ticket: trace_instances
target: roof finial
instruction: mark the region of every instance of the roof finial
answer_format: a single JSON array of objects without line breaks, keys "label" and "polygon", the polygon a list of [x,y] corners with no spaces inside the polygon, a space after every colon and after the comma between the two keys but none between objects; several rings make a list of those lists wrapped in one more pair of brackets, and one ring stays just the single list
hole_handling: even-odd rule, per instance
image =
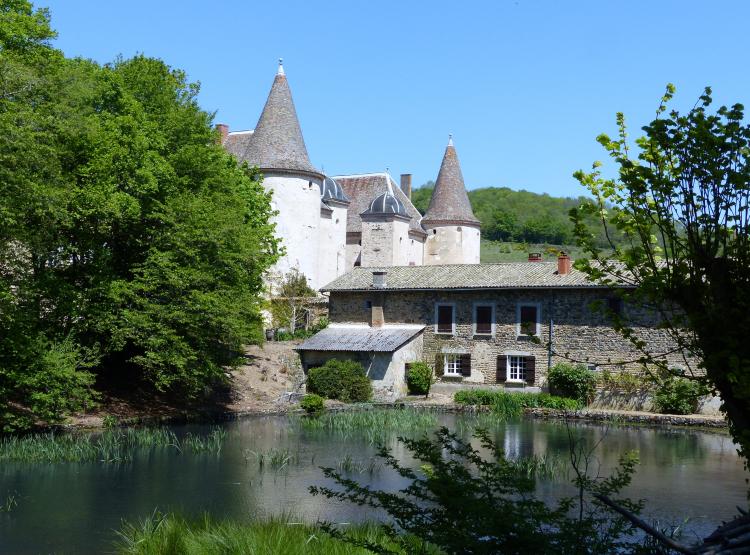
[{"label": "roof finial", "polygon": [[279,58],[278,63],[278,68],[277,75],[285,75],[285,72],[283,66],[283,58]]},{"label": "roof finial", "polygon": [[448,146],[454,146],[453,143],[452,134],[449,134],[449,137]]}]

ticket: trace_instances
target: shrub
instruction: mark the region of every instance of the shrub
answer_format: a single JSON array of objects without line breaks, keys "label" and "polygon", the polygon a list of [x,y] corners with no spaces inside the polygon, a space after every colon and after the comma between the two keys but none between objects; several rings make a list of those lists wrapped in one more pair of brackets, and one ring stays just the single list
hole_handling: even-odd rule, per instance
[{"label": "shrub", "polygon": [[596,377],[594,373],[582,365],[575,365],[564,363],[558,363],[550,369],[548,377],[548,382],[551,394],[575,399],[585,404],[591,401],[595,392],[596,382]]},{"label": "shrub", "polygon": [[370,400],[372,393],[372,386],[370,380],[366,375],[363,366],[356,361],[331,359],[322,366],[310,369],[307,384],[308,391],[330,399],[335,399],[345,402],[364,402]]},{"label": "shrub", "polygon": [[323,398],[316,394],[307,394],[301,399],[300,406],[303,410],[309,414],[318,414],[325,411],[325,407]]},{"label": "shrub", "polygon": [[657,386],[654,398],[654,403],[655,407],[660,413],[669,414],[692,414],[697,412],[700,397],[707,393],[704,386],[696,381],[681,377],[670,376],[661,380]]},{"label": "shrub", "polygon": [[432,384],[434,383],[434,374],[432,368],[424,362],[416,362],[411,364],[406,374],[406,381],[409,392],[413,394],[421,394],[428,395]]}]

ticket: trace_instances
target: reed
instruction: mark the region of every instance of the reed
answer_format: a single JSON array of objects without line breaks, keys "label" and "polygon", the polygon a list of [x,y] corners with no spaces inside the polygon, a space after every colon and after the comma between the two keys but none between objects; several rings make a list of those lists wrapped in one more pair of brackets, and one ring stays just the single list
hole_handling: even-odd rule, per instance
[{"label": "reed", "polygon": [[219,453],[227,433],[217,427],[206,436],[189,435],[181,442],[174,432],[166,428],[157,428],[138,428],[110,429],[98,434],[64,433],[50,433],[21,436],[8,436],[0,438],[0,461],[9,462],[50,463],[73,462],[98,462],[111,463],[126,462],[132,460],[136,452],[145,450],[170,449],[182,452],[186,449],[195,452],[208,452]]},{"label": "reed", "polygon": [[310,433],[320,432],[331,433],[346,437],[358,436],[369,439],[371,443],[381,442],[385,437],[397,433],[401,435],[409,435],[420,434],[435,429],[438,425],[437,414],[427,411],[408,409],[376,409],[361,411],[331,412],[315,417],[303,417],[296,420],[303,431]]},{"label": "reed", "polygon": [[[265,521],[253,522],[219,521],[208,516],[195,520],[188,520],[180,516],[155,514],[136,523],[124,523],[118,533],[117,553],[123,555],[215,555],[233,553],[301,555],[366,555],[373,552],[343,542],[328,535],[319,527],[282,517]],[[346,530],[360,541],[385,545],[394,553],[405,553],[388,539],[385,533],[375,523],[346,526]],[[440,552],[435,549],[420,551],[426,555],[435,555]]]},{"label": "reed", "polygon": [[470,405],[479,405],[490,406],[495,414],[508,418],[516,418],[522,415],[524,408],[537,407],[564,410],[578,410],[582,408],[582,404],[577,400],[550,395],[546,393],[512,393],[501,391],[476,389],[455,392],[454,401],[459,404]]},{"label": "reed", "polygon": [[293,464],[299,464],[299,455],[285,448],[272,448],[265,451],[254,451],[246,448],[243,453],[246,463],[255,460],[260,470],[271,469],[277,471],[281,471],[286,469]]},{"label": "reed", "polygon": [[361,461],[353,458],[352,454],[346,454],[337,464],[336,469],[343,474],[366,474],[373,475],[381,470],[382,466],[375,458],[372,458],[368,461]]}]

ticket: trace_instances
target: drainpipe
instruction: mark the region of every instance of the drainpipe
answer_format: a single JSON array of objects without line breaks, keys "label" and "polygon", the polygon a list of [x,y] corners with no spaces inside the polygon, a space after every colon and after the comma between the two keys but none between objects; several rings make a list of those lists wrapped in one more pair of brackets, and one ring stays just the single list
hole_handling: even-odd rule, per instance
[{"label": "drainpipe", "polygon": [[547,370],[549,376],[549,371],[551,370],[553,353],[553,343],[554,335],[553,328],[554,324],[553,323],[553,319],[550,319],[549,324],[548,350],[548,366]]}]

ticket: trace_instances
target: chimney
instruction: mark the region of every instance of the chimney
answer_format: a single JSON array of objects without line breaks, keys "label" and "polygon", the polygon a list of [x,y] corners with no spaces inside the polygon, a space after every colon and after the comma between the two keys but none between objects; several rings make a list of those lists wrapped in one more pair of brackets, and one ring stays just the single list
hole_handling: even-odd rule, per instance
[{"label": "chimney", "polygon": [[571,260],[568,254],[561,251],[558,256],[558,275],[566,275],[570,273],[572,265]]},{"label": "chimney", "polygon": [[402,190],[410,201],[412,197],[412,174],[401,174],[400,179],[400,186]]},{"label": "chimney", "polygon": [[222,144],[226,141],[229,131],[229,126],[226,124],[219,123],[221,124],[216,124],[215,128],[220,132],[220,143],[218,144]]},{"label": "chimney", "polygon": [[541,262],[543,261],[542,254],[543,253],[537,252],[532,252],[528,253],[528,262]]},{"label": "chimney", "polygon": [[386,279],[387,271],[373,271],[373,280],[372,287],[378,289],[382,289],[386,287]]}]

